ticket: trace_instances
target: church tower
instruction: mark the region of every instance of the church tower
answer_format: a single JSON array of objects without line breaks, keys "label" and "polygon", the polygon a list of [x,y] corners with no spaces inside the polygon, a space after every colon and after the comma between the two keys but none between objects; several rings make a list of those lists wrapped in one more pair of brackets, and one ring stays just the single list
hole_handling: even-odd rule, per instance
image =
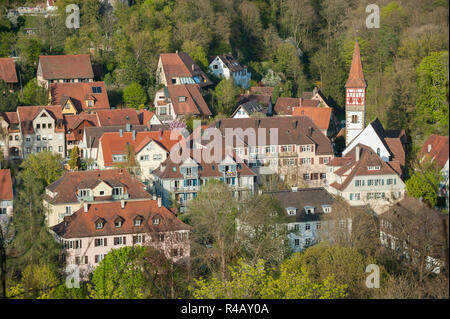
[{"label": "church tower", "polygon": [[348,79],[345,86],[346,88],[346,147],[358,135],[362,132],[365,127],[365,113],[366,91],[367,85],[363,73],[359,45],[357,41],[356,41],[354,49],[351,67]]}]

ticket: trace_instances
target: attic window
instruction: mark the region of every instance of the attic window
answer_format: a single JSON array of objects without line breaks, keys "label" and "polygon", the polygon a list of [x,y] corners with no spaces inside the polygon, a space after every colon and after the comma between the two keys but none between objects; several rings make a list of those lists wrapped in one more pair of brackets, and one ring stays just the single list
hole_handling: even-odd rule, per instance
[{"label": "attic window", "polygon": [[141,226],[142,222],[142,217],[136,217],[134,220],[134,226],[138,227]]},{"label": "attic window", "polygon": [[327,205],[322,205],[322,210],[323,208],[324,213],[331,213],[331,206]]},{"label": "attic window", "polygon": [[179,102],[186,102],[186,97],[182,96],[179,96],[178,99]]},{"label": "attic window", "polygon": [[92,87],[92,92],[95,93],[102,93],[101,87]]},{"label": "attic window", "polygon": [[160,221],[160,219],[155,217],[155,218],[152,219],[152,224],[155,225],[159,225]]},{"label": "attic window", "polygon": [[296,211],[297,209],[293,207],[290,207],[286,209],[289,216],[291,216],[296,215]]},{"label": "attic window", "polygon": [[368,170],[379,170],[382,168],[379,166],[368,166]]},{"label": "attic window", "polygon": [[92,100],[86,100],[86,103],[88,107],[93,107],[94,105],[94,101]]},{"label": "attic window", "polygon": [[119,218],[115,220],[114,225],[117,229],[118,228],[122,227],[123,223],[123,220]]},{"label": "attic window", "polygon": [[103,221],[101,220],[99,220],[95,223],[96,229],[102,229],[104,225]]},{"label": "attic window", "polygon": [[314,207],[310,206],[305,206],[304,209],[307,214],[314,214]]},{"label": "attic window", "polygon": [[176,172],[177,170],[177,168],[175,167],[173,167],[173,171]]}]

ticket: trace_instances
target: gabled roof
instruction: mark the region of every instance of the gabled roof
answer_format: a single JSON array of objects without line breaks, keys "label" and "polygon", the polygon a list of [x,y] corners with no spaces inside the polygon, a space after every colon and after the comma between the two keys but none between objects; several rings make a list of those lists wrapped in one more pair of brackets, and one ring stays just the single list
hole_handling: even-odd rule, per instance
[{"label": "gabled roof", "polygon": [[98,120],[96,114],[80,113],[81,114],[71,115],[63,115],[65,120],[66,130],[74,130],[78,128],[80,124],[84,122],[85,121],[89,122],[92,126],[98,126]]},{"label": "gabled roof", "polygon": [[[285,217],[288,222],[296,222],[315,221],[320,220],[324,213],[323,206],[332,206],[337,202],[328,191],[321,187],[317,188],[300,188],[296,191],[286,190],[265,192],[262,194],[266,194],[278,199],[284,210]],[[287,208],[296,208],[296,216],[289,216],[287,212]],[[314,207],[314,213],[306,214],[304,207]]]},{"label": "gabled roof", "polygon": [[356,41],[353,54],[351,67],[350,70],[349,76],[345,86],[348,88],[363,88],[367,87],[367,84],[364,78],[361,59],[360,55],[360,51],[358,41]]},{"label": "gabled roof", "polygon": [[17,75],[16,72],[15,63],[13,59],[11,58],[0,58],[0,79],[4,80],[7,83],[17,83],[18,81]]},{"label": "gabled roof", "polygon": [[[209,108],[204,100],[202,95],[199,90],[199,86],[196,84],[182,84],[178,85],[167,85],[168,96],[171,100],[175,114],[178,115],[192,114],[194,115],[211,116],[212,114]],[[184,97],[185,101],[183,102],[179,101],[179,97]]]},{"label": "gabled roof", "polygon": [[[244,131],[248,128],[252,128],[256,134],[263,133],[257,128],[264,128],[265,140],[266,145],[270,145],[271,139],[270,137],[271,129],[278,129],[278,138],[277,145],[299,145],[316,144],[315,150],[316,154],[333,154],[333,151],[330,140],[326,137],[310,118],[306,116],[293,117],[275,117],[253,118],[241,118],[216,120],[211,126],[219,129],[224,136],[226,128],[237,129],[241,129]],[[245,147],[248,143],[248,136],[245,136],[243,142]],[[264,141],[264,136],[257,136],[257,141]],[[232,147],[236,147],[236,142],[234,139]]]},{"label": "gabled roof", "polygon": [[250,88],[250,93],[255,94],[263,94],[270,95],[270,97],[273,93],[274,87],[264,86],[260,86],[258,87],[254,86]]},{"label": "gabled roof", "polygon": [[327,130],[330,124],[331,116],[332,112],[332,108],[320,107],[294,107],[292,112],[292,116],[306,116],[310,117],[313,121],[319,128],[323,130]]},{"label": "gabled roof", "polygon": [[196,63],[192,59],[187,53],[183,52],[178,52],[176,53],[166,53],[160,54],[160,57],[167,84],[171,83],[171,78],[186,77],[192,78],[198,76],[202,78],[198,83],[200,87],[208,86],[212,84],[212,83],[206,75]]},{"label": "gabled roof", "polygon": [[268,108],[261,105],[261,103],[257,100],[251,100],[249,101],[248,101],[239,105],[235,110],[231,116],[231,117],[235,117],[234,116],[240,108],[243,108],[246,112],[249,115],[254,114],[252,113],[258,112],[266,114],[268,112]]},{"label": "gabled roof", "polygon": [[274,108],[275,113],[277,114],[292,115],[292,110],[293,112],[294,107],[318,107],[320,104],[320,100],[318,100],[312,99],[314,100],[299,98],[279,97],[281,98],[278,98]]},{"label": "gabled roof", "polygon": [[135,139],[133,139],[133,132],[123,132],[121,138],[119,132],[104,133],[100,140],[103,152],[103,159],[105,166],[114,166],[116,163],[112,161],[112,154],[123,154],[125,150],[126,145],[129,144],[134,147],[136,154],[144,148],[149,142],[153,141],[159,145],[168,152],[169,152],[176,143],[181,139],[181,135],[176,135],[177,139],[171,140],[172,131],[143,131],[135,133]]},{"label": "gabled roof", "polygon": [[[50,84],[50,92],[53,105],[54,104],[59,104],[64,105],[67,99],[70,98],[78,112],[87,111],[96,111],[100,109],[110,109],[109,100],[104,82],[76,82],[74,83],[54,83]],[[94,107],[88,107],[86,103],[87,99],[94,100]]]},{"label": "gabled roof", "polygon": [[[52,118],[56,121],[61,120],[61,125],[63,120],[63,119],[61,106],[57,105],[52,106],[19,106],[17,109],[18,116],[20,121],[22,133],[25,134],[33,134],[34,130],[32,122],[38,115],[42,113],[43,110],[47,111]],[[57,132],[64,132],[64,127],[58,128],[55,124],[54,131]]]},{"label": "gabled roof", "polygon": [[151,195],[145,191],[145,185],[135,178],[125,169],[110,169],[108,170],[76,171],[72,172],[66,171],[63,176],[52,184],[48,185],[46,189],[57,194],[52,199],[49,195],[45,195],[44,199],[52,204],[77,203],[78,201],[76,193],[78,189],[84,189],[93,188],[101,182],[105,182],[112,187],[119,186],[125,187],[130,199],[147,199],[151,198]]},{"label": "gabled roof", "polygon": [[431,159],[442,169],[445,165],[449,159],[449,136],[441,136],[433,134],[428,137],[428,139],[424,143],[421,149],[419,156],[421,160],[426,157]]},{"label": "gabled roof", "polygon": [[[126,125],[121,125],[117,126],[113,126],[91,127],[85,127],[84,133],[88,148],[98,148],[99,140],[104,133],[109,132],[118,132],[122,129],[124,133],[126,130]],[[143,131],[147,131],[148,127],[144,125],[131,125],[130,130],[134,130],[138,132]]]},{"label": "gabled roof", "polygon": [[[147,234],[172,231],[185,230],[190,230],[190,227],[179,220],[170,210],[163,206],[159,207],[156,200],[145,200],[141,201],[126,201],[123,210],[120,202],[90,204],[86,213],[83,207],[70,216],[66,216],[63,222],[50,228],[54,231],[54,232],[63,238],[78,238],[140,233]],[[142,226],[137,227],[133,225],[135,216],[142,216],[144,220]],[[103,220],[104,224],[102,229],[95,229],[95,222],[99,219]],[[122,226],[118,228],[114,226],[114,222],[118,217],[122,218],[123,222]],[[153,226],[152,219],[157,216],[160,220],[159,224]]]},{"label": "gabled roof", "polygon": [[11,176],[10,171],[9,169],[0,169],[0,201],[8,201],[13,200],[13,193]]},{"label": "gabled roof", "polygon": [[[224,54],[212,57],[212,61],[213,60],[217,57],[223,62],[230,71],[231,72],[235,72],[243,70],[247,68],[245,65],[243,65],[235,58],[230,53],[226,53]],[[211,60],[210,63],[212,62]]]},{"label": "gabled roof", "polygon": [[96,114],[97,114],[98,120],[100,126],[111,126],[126,125],[128,122],[132,125],[140,125],[140,122],[137,113],[135,109],[113,109],[109,110],[98,110]]},{"label": "gabled roof", "polygon": [[93,79],[94,75],[89,54],[82,54],[80,55],[61,55],[39,56],[39,62],[41,66],[42,74],[43,78],[47,80],[56,79],[80,79],[84,78]]},{"label": "gabled roof", "polygon": [[269,105],[270,102],[271,104],[271,95],[267,94],[240,94],[238,97],[238,103],[242,103],[241,104],[249,101],[256,100],[265,105],[265,106]]}]

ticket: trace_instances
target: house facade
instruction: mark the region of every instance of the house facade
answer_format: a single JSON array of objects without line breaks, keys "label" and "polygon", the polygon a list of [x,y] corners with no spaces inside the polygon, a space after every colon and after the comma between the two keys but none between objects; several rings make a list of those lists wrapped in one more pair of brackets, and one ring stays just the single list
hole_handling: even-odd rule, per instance
[{"label": "house facade", "polygon": [[38,84],[48,89],[51,83],[78,82],[92,82],[94,79],[94,75],[90,58],[90,55],[83,54],[79,55],[64,55],[42,56],[39,57],[39,62],[37,72],[37,78]]},{"label": "house facade", "polygon": [[11,217],[13,214],[13,203],[14,199],[13,190],[13,186],[11,177],[11,173],[9,169],[0,169],[0,222],[4,221],[7,217]]},{"label": "house facade", "polygon": [[229,53],[213,57],[210,62],[209,66],[209,70],[218,78],[233,79],[235,84],[242,87],[246,89],[250,87],[251,73],[245,65],[243,65]]},{"label": "house facade", "polygon": [[362,144],[358,144],[343,157],[335,158],[328,164],[327,179],[327,190],[332,194],[342,197],[350,206],[360,206],[369,205],[377,214],[381,214],[386,208],[401,200],[404,196],[406,187],[400,175],[371,148]]},{"label": "house facade", "polygon": [[18,84],[18,80],[15,65],[14,59],[12,58],[0,58],[0,80],[4,80],[7,85],[11,92],[12,91],[16,88]]},{"label": "house facade", "polygon": [[232,112],[231,118],[250,118],[251,116],[252,115],[259,114],[260,116],[265,115],[268,113],[268,108],[263,106],[258,100],[251,100],[246,102],[239,105],[233,113]]},{"label": "house facade", "polygon": [[50,228],[56,239],[67,253],[66,264],[78,264],[85,276],[96,267],[109,251],[127,246],[146,245],[159,249],[169,258],[176,262],[189,257],[190,253],[189,235],[190,227],[179,220],[175,214],[162,205],[160,200],[150,200],[128,201],[123,200],[118,202],[100,203],[86,203],[71,216],[66,216],[62,222]]},{"label": "house facade", "polygon": [[49,227],[53,226],[63,221],[64,217],[71,215],[83,206],[84,203],[92,203],[115,202],[123,199],[129,201],[150,199],[152,196],[145,191],[145,186],[135,178],[125,169],[112,169],[108,170],[80,171],[66,172],[61,178],[46,187],[43,203],[46,210],[46,222]]}]

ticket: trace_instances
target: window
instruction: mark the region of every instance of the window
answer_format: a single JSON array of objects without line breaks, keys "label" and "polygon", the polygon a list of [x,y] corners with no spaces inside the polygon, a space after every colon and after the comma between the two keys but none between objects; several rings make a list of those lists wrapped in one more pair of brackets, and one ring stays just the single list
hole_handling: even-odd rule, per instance
[{"label": "window", "polygon": [[70,109],[70,104],[68,101],[65,105],[65,109]]},{"label": "window", "polygon": [[6,214],[6,208],[0,208],[0,215],[1,215],[4,214],[2,215]]},{"label": "window", "polygon": [[107,238],[96,238],[94,242],[95,247],[102,246],[107,246]]},{"label": "window", "polygon": [[100,191],[99,194],[100,196],[104,196],[105,191],[104,193],[104,191]]},{"label": "window", "polygon": [[316,224],[316,229],[321,229],[321,224],[322,223],[318,222]]},{"label": "window", "polygon": [[368,166],[368,170],[380,170],[380,166]]},{"label": "window", "polygon": [[324,213],[331,213],[332,209],[331,206],[327,205],[322,205],[322,210],[323,208]]},{"label": "window", "polygon": [[354,200],[360,200],[360,193],[350,193],[349,198],[351,201]]},{"label": "window", "polygon": [[52,123],[48,123],[48,129],[51,129],[52,127]]},{"label": "window", "polygon": [[90,196],[90,190],[88,189],[82,189],[79,191],[80,197]]},{"label": "window", "polygon": [[122,195],[123,193],[123,188],[121,187],[114,187],[112,191],[112,195]]},{"label": "window", "polygon": [[102,229],[103,227],[103,221],[97,221],[96,224],[96,229]]},{"label": "window", "polygon": [[19,140],[19,135],[15,135],[15,140]]},{"label": "window", "polygon": [[49,146],[48,148],[49,152],[52,152],[53,148],[52,150],[52,146]]},{"label": "window", "polygon": [[31,148],[27,147],[26,150],[27,153],[30,153],[31,152]]},{"label": "window", "polygon": [[304,165],[311,165],[312,163],[312,159],[310,158],[301,158],[300,161],[301,159],[301,164]]},{"label": "window", "polygon": [[166,115],[167,113],[167,107],[159,107],[159,114],[162,115]]},{"label": "window", "polygon": [[307,223],[305,226],[305,230],[310,230],[311,228],[310,224]]},{"label": "window", "polygon": [[186,97],[182,96],[179,96],[178,99],[179,102],[186,102]]},{"label": "window", "polygon": [[145,161],[149,160],[149,155],[141,155],[140,158],[141,161]]},{"label": "window", "polygon": [[28,135],[26,138],[27,143],[28,142],[32,141],[31,140],[31,139]]},{"label": "window", "polygon": [[307,247],[311,245],[311,239],[310,238],[306,238],[305,241],[305,246]]},{"label": "window", "polygon": [[298,239],[294,239],[294,244],[295,246],[299,246],[300,244],[300,240]]},{"label": "window", "polygon": [[40,124],[36,124],[36,129],[40,129]]},{"label": "window", "polygon": [[282,152],[291,152],[293,151],[293,147],[292,145],[288,145],[286,146],[282,146]]},{"label": "window", "polygon": [[40,153],[41,151],[41,147],[37,147],[36,150],[37,153]]},{"label": "window", "polygon": [[159,234],[159,236],[158,237],[160,242],[164,242],[165,238],[164,234]]},{"label": "window", "polygon": [[114,223],[114,225],[116,228],[120,228],[122,226],[123,222],[121,219],[117,219]]},{"label": "window", "polygon": [[158,160],[158,161],[162,160],[162,154],[154,154],[153,156],[153,160]]},{"label": "window", "polygon": [[92,87],[92,92],[95,93],[102,93],[101,87]]},{"label": "window", "polygon": [[159,225],[160,221],[160,219],[155,217],[155,218],[152,219],[152,224],[155,225]]},{"label": "window", "polygon": [[303,179],[306,180],[310,180],[310,174],[308,173],[304,174],[303,175]]},{"label": "window", "polygon": [[63,152],[63,146],[59,146],[58,148],[59,152]]},{"label": "window", "polygon": [[88,107],[93,107],[94,105],[94,101],[90,100],[87,100],[86,103]]},{"label": "window", "polygon": [[351,118],[351,123],[356,124],[358,123],[358,116],[356,115],[352,115]]},{"label": "window", "polygon": [[295,231],[299,231],[300,229],[300,224],[294,224],[294,229]]},{"label": "window", "polygon": [[142,222],[142,219],[140,218],[135,218],[134,221],[134,226],[138,227],[141,226]]},{"label": "window", "polygon": [[50,135],[52,134],[48,135],[48,140],[52,140],[52,135]]},{"label": "window", "polygon": [[139,234],[140,235],[133,236],[133,244],[140,244],[144,242],[145,242],[145,235]]},{"label": "window", "polygon": [[324,156],[323,161],[324,164],[328,164],[329,162],[329,157],[325,157]]},{"label": "window", "polygon": [[288,215],[295,215],[296,213],[296,209],[291,208],[293,209],[288,209]]},{"label": "window", "polygon": [[103,254],[99,254],[101,255],[97,255],[93,256],[95,257],[95,263],[98,263],[102,261],[100,260],[103,260],[105,255]]},{"label": "window", "polygon": [[42,125],[42,129],[46,129],[46,123],[43,123]]},{"label": "window", "polygon": [[311,145],[302,145],[301,148],[301,152],[311,152]]},{"label": "window", "polygon": [[380,156],[380,148],[377,148],[377,155]]},{"label": "window", "polygon": [[114,245],[123,245],[121,244],[125,245],[126,243],[126,237],[114,237]]},{"label": "window", "polygon": [[41,136],[39,135],[37,135],[36,138],[37,141],[40,141],[41,140]]},{"label": "window", "polygon": [[70,206],[66,206],[65,209],[65,215],[71,215],[72,213],[72,207]]},{"label": "window", "polygon": [[314,207],[310,206],[305,206],[304,209],[307,214],[313,214],[314,212]]}]

